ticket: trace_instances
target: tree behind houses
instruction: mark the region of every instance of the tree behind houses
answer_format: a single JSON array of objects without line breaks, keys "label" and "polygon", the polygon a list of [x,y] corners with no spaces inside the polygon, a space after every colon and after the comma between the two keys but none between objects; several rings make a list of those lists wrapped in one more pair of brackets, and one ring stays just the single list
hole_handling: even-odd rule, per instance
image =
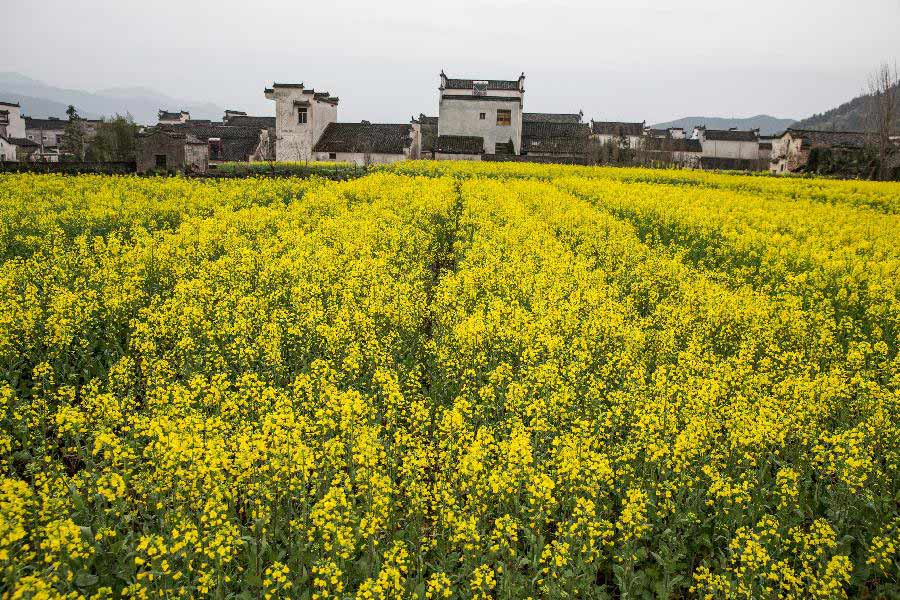
[{"label": "tree behind houses", "polygon": [[88,160],[99,162],[123,162],[135,160],[136,142],[138,127],[134,122],[131,114],[124,116],[118,115],[99,124],[96,135],[85,151],[85,155]]},{"label": "tree behind houses", "polygon": [[85,137],[84,126],[75,106],[69,105],[66,111],[68,118],[68,123],[66,124],[60,150],[63,160],[83,161],[85,156]]},{"label": "tree behind houses", "polygon": [[896,64],[883,63],[869,78],[869,108],[867,116],[867,128],[871,139],[871,143],[878,156],[877,179],[888,179],[891,161],[894,155],[898,150],[891,138],[896,132],[897,124],[900,119],[900,78]]}]

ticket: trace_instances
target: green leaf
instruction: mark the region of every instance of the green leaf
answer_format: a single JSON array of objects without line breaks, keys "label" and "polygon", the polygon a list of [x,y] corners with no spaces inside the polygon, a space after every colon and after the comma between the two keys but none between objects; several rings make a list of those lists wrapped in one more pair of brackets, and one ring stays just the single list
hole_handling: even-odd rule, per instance
[{"label": "green leaf", "polygon": [[75,578],[75,582],[78,587],[87,587],[95,585],[98,581],[98,576],[90,573],[84,572],[79,572]]}]

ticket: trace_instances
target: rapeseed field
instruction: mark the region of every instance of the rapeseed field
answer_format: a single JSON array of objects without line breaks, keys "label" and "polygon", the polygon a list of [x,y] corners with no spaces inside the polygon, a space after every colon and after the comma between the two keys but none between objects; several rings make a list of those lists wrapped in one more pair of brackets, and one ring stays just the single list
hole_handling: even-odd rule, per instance
[{"label": "rapeseed field", "polygon": [[347,182],[285,178],[212,180],[0,174],[0,589],[4,598],[466,598],[897,598],[900,584],[900,185],[657,170],[417,161],[392,165]]}]

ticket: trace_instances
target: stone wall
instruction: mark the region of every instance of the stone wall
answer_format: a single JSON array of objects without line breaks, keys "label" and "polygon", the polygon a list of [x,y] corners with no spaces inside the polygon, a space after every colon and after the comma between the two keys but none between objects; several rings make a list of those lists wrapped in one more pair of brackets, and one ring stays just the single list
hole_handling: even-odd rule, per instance
[{"label": "stone wall", "polygon": [[[144,173],[159,171],[165,172],[181,170],[185,167],[185,139],[181,137],[175,137],[161,133],[155,133],[138,139],[136,154],[136,162],[137,172]],[[157,160],[157,156],[165,156],[165,167],[160,167]]]}]

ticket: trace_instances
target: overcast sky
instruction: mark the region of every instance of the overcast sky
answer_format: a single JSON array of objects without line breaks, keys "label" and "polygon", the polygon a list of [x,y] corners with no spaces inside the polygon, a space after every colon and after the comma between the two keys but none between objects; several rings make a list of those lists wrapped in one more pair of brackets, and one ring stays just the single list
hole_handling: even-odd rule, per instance
[{"label": "overcast sky", "polygon": [[5,19],[0,44],[0,70],[15,71],[56,86],[92,91],[110,87],[145,86],[178,98],[206,101],[259,114],[274,114],[273,105],[263,98],[263,87],[274,82],[299,82],[340,96],[339,121],[406,122],[412,114],[437,112],[438,74],[443,68],[449,76],[506,79],[526,73],[526,111],[584,112],[587,118],[657,122],[690,115],[733,117],[764,114],[797,119],[832,107],[860,93],[867,75],[881,60],[900,60],[900,0],[714,0],[651,1],[555,0],[538,2],[521,0],[369,1],[240,0],[157,2],[126,0],[2,0]]}]

